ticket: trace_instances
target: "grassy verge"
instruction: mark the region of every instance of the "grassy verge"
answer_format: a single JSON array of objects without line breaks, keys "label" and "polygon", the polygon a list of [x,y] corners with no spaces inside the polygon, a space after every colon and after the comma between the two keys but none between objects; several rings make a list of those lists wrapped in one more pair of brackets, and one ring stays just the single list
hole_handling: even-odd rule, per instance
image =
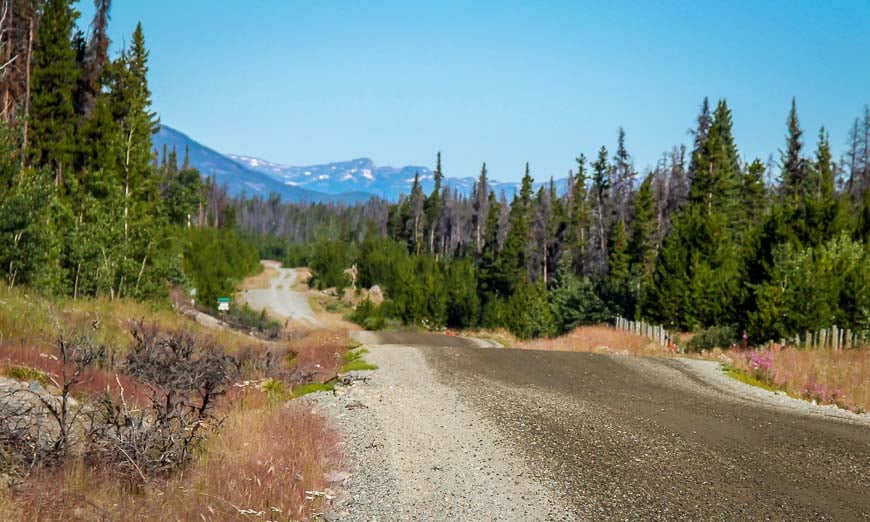
[{"label": "grassy verge", "polygon": [[772,351],[719,351],[718,359],[725,361],[735,372],[753,377],[758,382],[773,389],[784,391],[791,396],[823,404],[831,404],[857,412],[870,411],[870,381],[867,377],[867,369],[870,362],[870,347],[836,351],[828,349],[809,350],[788,348]]},{"label": "grassy verge", "polygon": [[343,373],[347,373],[353,371],[358,371],[377,370],[377,366],[366,362],[362,356],[369,352],[367,349],[363,348],[358,350],[350,350],[344,353],[342,357],[344,363],[340,370]]},{"label": "grassy verge", "polygon": [[[870,365],[870,346],[845,350],[809,350],[790,348],[778,350],[747,351],[727,349],[700,350],[687,356],[721,362],[726,365],[726,372],[729,376],[751,385],[774,391],[782,391],[794,397],[823,404],[833,404],[845,409],[858,412],[870,411],[870,381],[867,377],[867,369]],[[525,349],[626,354],[642,356],[677,356],[671,352],[646,338],[605,326],[585,326],[560,337],[551,339],[519,340],[504,332],[497,332],[496,339],[508,346]],[[488,333],[471,332],[473,336],[485,337]],[[680,345],[684,345],[689,336],[682,336]]]},{"label": "grassy verge", "polygon": [[776,392],[784,391],[783,389],[775,387],[762,380],[757,378],[750,374],[726,364],[724,364],[722,368],[723,372],[728,376],[734,379],[749,385],[765,389],[769,391]]},{"label": "grassy verge", "polygon": [[[180,472],[151,478],[132,488],[93,461],[73,459],[34,472],[12,486],[0,480],[0,520],[117,520],[158,518],[172,520],[236,520],[241,519],[304,520],[325,509],[320,500],[306,501],[304,491],[325,489],[324,473],[345,466],[335,434],[321,417],[288,400],[306,393],[332,390],[339,373],[366,366],[360,352],[344,355],[353,344],[346,334],[328,331],[302,332],[273,343],[228,330],[212,330],[174,312],[169,305],[105,299],[75,300],[34,295],[25,289],[12,289],[0,284],[0,375],[24,381],[39,381],[48,388],[61,372],[63,364],[51,357],[59,328],[70,334],[87,330],[122,357],[129,351],[133,339],[130,332],[133,322],[141,320],[159,330],[183,331],[225,351],[237,373],[226,397],[217,399],[215,429],[192,462]],[[83,400],[122,383],[128,402],[138,403],[139,387],[146,402],[149,389],[116,372],[95,366],[88,369],[75,395]]]}]

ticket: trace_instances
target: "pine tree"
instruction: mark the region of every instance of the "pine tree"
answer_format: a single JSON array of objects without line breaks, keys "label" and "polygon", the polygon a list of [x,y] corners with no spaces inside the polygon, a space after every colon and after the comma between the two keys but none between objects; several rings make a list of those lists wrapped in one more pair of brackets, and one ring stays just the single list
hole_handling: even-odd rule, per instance
[{"label": "pine tree", "polygon": [[632,315],[631,305],[629,301],[630,259],[627,230],[624,221],[620,220],[611,228],[608,240],[608,272],[605,282],[605,297],[611,309],[618,314],[623,316]]},{"label": "pine tree", "polygon": [[697,119],[697,128],[691,131],[694,136],[694,144],[692,152],[688,175],[689,186],[691,185],[698,173],[700,167],[696,160],[702,152],[702,150],[707,141],[712,120],[710,112],[709,100],[706,96],[702,102],[701,109]]},{"label": "pine tree", "polygon": [[634,204],[634,218],[632,222],[632,232],[630,245],[631,263],[635,267],[634,271],[644,283],[651,274],[656,250],[656,237],[655,202],[653,198],[652,183],[653,177],[651,173],[645,179],[637,192]]},{"label": "pine tree", "polygon": [[33,53],[31,87],[30,134],[29,154],[33,165],[48,167],[55,178],[56,185],[61,186],[64,181],[64,174],[72,165],[75,146],[74,133],[76,122],[74,99],[79,77],[76,61],[76,51],[71,42],[73,28],[78,14],[73,8],[69,0],[47,0],[39,25]]},{"label": "pine tree", "polygon": [[586,159],[582,153],[576,160],[577,164],[577,169],[572,181],[568,211],[567,240],[566,250],[570,256],[572,270],[574,274],[579,276],[585,272],[588,231],[590,223],[590,215],[587,192]]},{"label": "pine tree", "polygon": [[428,229],[428,251],[434,253],[437,242],[438,228],[440,222],[442,210],[442,200],[441,195],[443,175],[441,167],[441,154],[439,150],[436,157],[436,166],[433,173],[434,179],[434,186],[430,195],[425,202],[425,210],[426,222]]},{"label": "pine tree", "polygon": [[589,195],[592,214],[592,224],[590,238],[592,242],[589,249],[589,273],[602,276],[606,272],[607,250],[607,240],[611,224],[610,217],[611,201],[610,197],[611,179],[611,168],[608,162],[607,151],[606,147],[602,146],[599,151],[598,158],[592,165],[593,170],[591,191]]},{"label": "pine tree", "polygon": [[488,217],[488,211],[489,189],[487,175],[486,163],[484,162],[481,168],[481,172],[475,187],[473,198],[473,207],[474,213],[472,219],[472,225],[474,228],[476,253],[480,256],[483,246],[485,227]]},{"label": "pine tree", "polygon": [[513,291],[520,282],[528,279],[529,257],[530,224],[532,204],[532,180],[527,162],[519,193],[514,198],[510,206],[509,221],[510,225],[503,248],[499,256],[500,271],[508,278],[511,291]]},{"label": "pine tree", "polygon": [[807,191],[806,166],[802,153],[803,142],[802,137],[803,132],[800,128],[797,112],[795,99],[793,98],[787,122],[788,132],[786,137],[787,143],[786,151],[781,154],[782,173],[781,178],[783,194],[791,204],[796,204]]},{"label": "pine tree", "polygon": [[614,222],[620,220],[627,221],[629,218],[629,207],[635,183],[636,173],[631,162],[631,158],[625,146],[625,130],[620,126],[618,133],[617,149],[613,159],[612,167],[613,171],[612,178],[612,196],[613,202]]},{"label": "pine tree", "polygon": [[739,232],[745,232],[758,224],[764,211],[767,207],[766,196],[766,189],[764,183],[764,176],[766,168],[763,162],[759,159],[756,159],[745,168],[742,176],[742,180],[740,196],[740,225]]},{"label": "pine tree", "polygon": [[693,156],[694,175],[689,192],[689,202],[701,206],[708,215],[723,211],[728,218],[734,217],[737,211],[737,200],[741,183],[738,152],[732,134],[732,126],[731,113],[724,98],[718,102],[707,137]]},{"label": "pine tree", "polygon": [[424,209],[426,197],[423,193],[419,178],[419,172],[416,172],[412,187],[410,199],[410,206],[411,214],[409,222],[407,224],[407,230],[409,230],[411,242],[409,246],[411,250],[419,255],[422,250],[423,244],[423,233],[425,225],[425,218]]},{"label": "pine tree", "polygon": [[848,200],[837,198],[835,190],[835,176],[831,150],[827,133],[823,126],[819,133],[818,143],[814,161],[808,163],[806,167],[806,191],[801,205],[795,212],[802,215],[795,220],[796,224],[805,226],[800,232],[800,236],[805,244],[817,246],[838,235],[849,228],[847,222]]}]

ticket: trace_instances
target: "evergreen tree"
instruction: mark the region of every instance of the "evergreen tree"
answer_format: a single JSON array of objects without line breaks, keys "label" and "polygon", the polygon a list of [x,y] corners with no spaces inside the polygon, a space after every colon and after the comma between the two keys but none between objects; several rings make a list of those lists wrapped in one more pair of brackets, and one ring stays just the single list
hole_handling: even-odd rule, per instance
[{"label": "evergreen tree", "polygon": [[604,283],[604,296],[611,310],[620,315],[626,316],[633,315],[629,284],[630,276],[630,257],[627,230],[624,221],[620,220],[612,227],[608,240],[608,273]]},{"label": "evergreen tree", "polygon": [[441,219],[442,207],[442,201],[441,194],[443,175],[441,167],[441,154],[439,150],[436,157],[436,166],[433,173],[434,179],[434,185],[433,190],[429,197],[425,199],[425,208],[426,224],[428,228],[428,247],[429,251],[434,253],[437,242],[438,228]]},{"label": "evergreen tree", "polygon": [[701,109],[697,118],[697,128],[691,131],[694,136],[694,145],[692,150],[688,176],[689,186],[694,180],[697,176],[700,167],[696,160],[702,152],[708,138],[710,127],[712,123],[712,117],[710,113],[710,107],[708,98],[706,97],[702,100]]},{"label": "evergreen tree", "polygon": [[610,228],[610,202],[611,170],[608,160],[606,147],[602,146],[599,151],[598,158],[592,165],[593,172],[592,179],[592,187],[589,195],[592,214],[592,233],[590,234],[592,242],[589,251],[589,272],[598,275],[602,275],[606,272],[607,250],[607,239]]},{"label": "evergreen tree", "polygon": [[625,146],[625,130],[620,126],[618,133],[617,149],[613,159],[612,167],[613,171],[612,178],[612,194],[613,202],[614,222],[621,220],[626,221],[629,219],[630,203],[634,188],[636,173],[631,162],[631,158]]},{"label": "evergreen tree", "polygon": [[76,61],[76,51],[71,42],[75,21],[78,15],[69,0],[47,0],[39,25],[33,52],[32,65],[29,152],[32,163],[36,166],[46,166],[54,176],[56,185],[60,186],[64,180],[64,173],[71,167],[75,148],[74,133],[76,122],[74,99],[79,77]]},{"label": "evergreen tree", "polygon": [[630,247],[631,262],[633,266],[632,272],[645,284],[651,275],[656,249],[656,240],[655,203],[652,188],[653,177],[651,173],[645,179],[637,192],[634,204],[634,218],[632,222],[632,231]]},{"label": "evergreen tree", "polygon": [[419,172],[416,172],[413,183],[409,202],[411,214],[408,222],[406,228],[409,232],[410,239],[409,248],[418,254],[422,251],[423,245],[423,235],[425,227],[425,213],[424,213],[426,198],[422,191],[422,187],[419,180]]},{"label": "evergreen tree", "polygon": [[590,215],[587,192],[586,159],[582,153],[576,160],[577,164],[577,169],[570,186],[570,196],[568,210],[567,240],[566,251],[569,255],[573,273],[578,276],[584,273],[586,262],[586,252]]},{"label": "evergreen tree", "polygon": [[717,105],[707,137],[693,157],[693,162],[695,173],[689,190],[689,202],[699,206],[709,215],[721,211],[729,218],[734,218],[738,210],[737,203],[741,183],[738,152],[732,134],[731,112],[725,100],[720,100]]},{"label": "evergreen tree", "polygon": [[524,175],[522,179],[520,192],[515,196],[510,206],[509,221],[510,225],[503,248],[499,256],[498,262],[501,271],[509,280],[509,289],[514,290],[521,281],[528,280],[530,227],[530,218],[532,206],[532,180],[527,162]]},{"label": "evergreen tree", "polygon": [[752,227],[758,224],[763,213],[767,207],[766,196],[766,189],[764,183],[764,176],[766,168],[760,159],[756,159],[745,168],[742,176],[742,180],[740,196],[740,211],[738,215],[740,219],[740,231],[746,232]]},{"label": "evergreen tree", "polygon": [[781,153],[782,175],[781,173],[783,195],[794,205],[807,193],[806,165],[802,153],[803,144],[802,139],[803,132],[800,128],[797,112],[795,99],[793,98],[787,122],[788,132],[786,138],[787,144],[786,152]]},{"label": "evergreen tree", "polygon": [[488,213],[489,188],[487,174],[486,163],[484,162],[481,168],[481,172],[475,187],[473,194],[473,209],[472,226],[474,227],[475,239],[475,245],[477,256],[481,253],[483,246],[485,227],[487,221]]}]

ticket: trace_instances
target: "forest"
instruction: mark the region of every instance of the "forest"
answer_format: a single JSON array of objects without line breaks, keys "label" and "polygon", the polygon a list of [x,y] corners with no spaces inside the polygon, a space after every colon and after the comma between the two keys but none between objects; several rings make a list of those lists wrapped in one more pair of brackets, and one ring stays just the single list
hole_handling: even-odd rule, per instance
[{"label": "forest", "polygon": [[171,287],[198,288],[200,298],[211,305],[218,295],[231,295],[239,278],[259,268],[257,249],[239,238],[225,191],[190,167],[186,155],[180,162],[176,151],[153,151],[151,139],[160,123],[152,108],[148,82],[148,52],[141,23],[133,30],[129,46],[110,58],[108,29],[110,1],[99,1],[87,36],[75,28],[78,15],[72,2],[61,0],[11,0],[3,3],[0,90],[3,103],[0,141],[0,277],[11,287],[24,285],[48,294],[71,296],[150,299],[166,296]]},{"label": "forest", "polygon": [[239,227],[258,245],[263,255],[282,259],[293,265],[310,265],[320,287],[344,287],[351,284],[343,269],[356,264],[361,288],[380,284],[389,300],[380,306],[365,302],[354,314],[355,321],[377,327],[389,318],[408,324],[458,328],[507,328],[520,337],[555,336],[580,325],[612,320],[615,315],[651,321],[685,331],[708,331],[718,345],[728,345],[746,333],[753,343],[784,339],[834,325],[859,331],[870,330],[870,111],[867,106],[851,126],[845,155],[835,160],[828,133],[823,127],[809,139],[800,125],[795,99],[786,115],[783,149],[766,161],[741,159],[732,130],[732,113],[725,99],[712,104],[704,98],[691,134],[693,143],[669,149],[655,167],[640,175],[627,148],[626,134],[620,127],[613,154],[604,145],[590,157],[580,153],[568,178],[567,191],[559,193],[553,180],[536,186],[527,163],[519,192],[509,201],[489,188],[485,162],[470,196],[443,187],[440,152],[436,158],[434,191],[425,195],[416,180],[410,193],[393,204],[376,199],[355,208],[320,204],[282,204],[277,197],[233,200]]},{"label": "forest", "polygon": [[833,325],[858,331],[870,330],[870,110],[866,106],[851,126],[843,156],[835,159],[826,129],[808,135],[801,126],[795,99],[786,113],[783,148],[767,160],[741,158],[732,131],[732,114],[726,100],[702,100],[689,145],[674,146],[654,167],[638,173],[621,127],[614,147],[579,155],[562,192],[553,181],[535,184],[531,166],[524,166],[521,189],[510,199],[490,189],[485,162],[471,195],[444,187],[440,153],[436,157],[434,189],[426,195],[418,182],[395,203],[376,199],[360,205],[285,204],[278,198],[235,198],[191,167],[185,151],[154,150],[151,138],[159,126],[148,85],[148,52],[141,24],[133,30],[129,46],[110,57],[108,1],[99,2],[87,35],[76,29],[78,14],[70,1],[8,1],[0,39],[2,115],[0,142],[0,276],[10,287],[24,285],[46,293],[79,297],[161,298],[173,288],[197,289],[199,301],[211,306],[217,296],[232,293],[239,278],[258,269],[258,256],[312,266],[319,287],[350,286],[344,270],[356,264],[359,286],[381,285],[388,299],[382,306],[366,303],[353,314],[360,323],[379,326],[390,320],[439,328],[507,328],[522,338],[559,335],[579,325],[611,320],[615,315],[651,321],[682,330],[716,329],[727,342],[746,332],[754,342],[790,337]]}]

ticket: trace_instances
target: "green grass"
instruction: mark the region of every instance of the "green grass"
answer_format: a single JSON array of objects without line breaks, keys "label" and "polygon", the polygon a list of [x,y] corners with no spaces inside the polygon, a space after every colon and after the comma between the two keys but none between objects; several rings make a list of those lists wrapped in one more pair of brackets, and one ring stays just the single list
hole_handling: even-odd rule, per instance
[{"label": "green grass", "polygon": [[723,372],[730,377],[734,379],[749,385],[759,387],[766,390],[774,392],[785,392],[782,388],[775,387],[740,370],[727,365],[723,365]]},{"label": "green grass", "polygon": [[345,352],[342,356],[343,363],[344,363],[340,370],[340,373],[347,373],[353,371],[377,370],[378,366],[368,363],[362,358],[364,354],[368,353],[367,349],[363,348],[363,349],[353,351],[353,350]]},{"label": "green grass", "polygon": [[41,385],[46,386],[52,383],[51,379],[44,373],[34,369],[18,366],[11,366],[3,372],[6,377],[21,381],[38,381]]},{"label": "green grass", "polygon": [[337,381],[335,378],[323,383],[310,383],[298,386],[293,389],[292,394],[293,399],[311,393],[332,391]]}]

